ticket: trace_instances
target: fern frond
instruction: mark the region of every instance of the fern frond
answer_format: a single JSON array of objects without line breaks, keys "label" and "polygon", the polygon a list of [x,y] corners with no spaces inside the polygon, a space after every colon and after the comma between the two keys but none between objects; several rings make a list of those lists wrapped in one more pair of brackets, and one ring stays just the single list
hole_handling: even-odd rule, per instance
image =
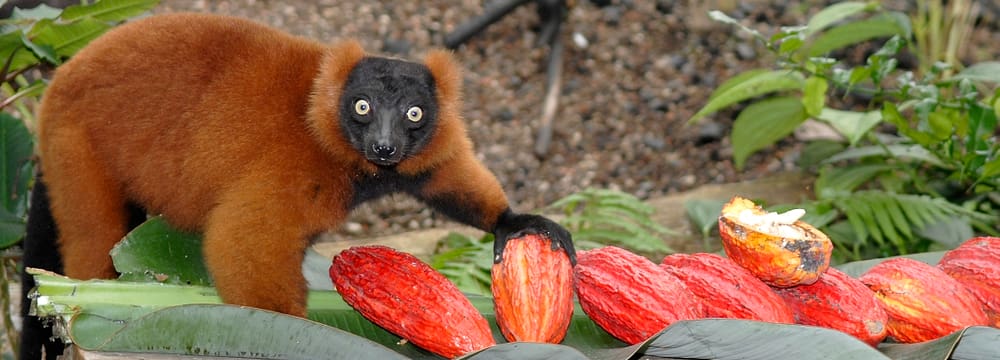
[{"label": "fern frond", "polygon": [[663,241],[664,236],[677,234],[675,232],[653,221],[651,217],[656,209],[630,194],[614,190],[590,188],[570,195],[555,202],[552,207],[561,209],[567,216],[560,222],[569,229],[577,243],[594,244],[614,244],[642,252],[666,253],[673,252]]},{"label": "fern frond", "polygon": [[900,253],[905,254],[919,240],[915,238],[917,230],[927,225],[957,216],[969,219],[981,219],[986,215],[951,203],[944,199],[924,195],[900,194],[874,190],[867,190],[839,196],[831,202],[844,213],[859,242],[873,240],[881,246],[891,243]]}]

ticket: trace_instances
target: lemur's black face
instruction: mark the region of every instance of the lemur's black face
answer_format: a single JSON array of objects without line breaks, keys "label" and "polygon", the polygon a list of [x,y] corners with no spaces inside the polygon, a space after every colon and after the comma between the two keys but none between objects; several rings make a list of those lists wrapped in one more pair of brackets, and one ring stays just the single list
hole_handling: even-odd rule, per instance
[{"label": "lemur's black face", "polygon": [[430,140],[436,125],[438,111],[434,79],[428,68],[422,64],[378,57],[366,57],[357,63],[350,73],[341,99],[340,117],[341,125],[351,144],[370,161],[381,166],[392,166],[420,151]]}]

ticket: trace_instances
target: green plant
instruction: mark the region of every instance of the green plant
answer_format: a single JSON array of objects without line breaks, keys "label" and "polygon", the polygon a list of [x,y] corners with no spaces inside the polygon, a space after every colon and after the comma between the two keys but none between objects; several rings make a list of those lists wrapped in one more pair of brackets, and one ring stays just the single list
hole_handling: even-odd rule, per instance
[{"label": "green plant", "polygon": [[[943,19],[918,15],[922,25],[915,28],[906,14],[881,8],[878,3],[840,2],[815,13],[805,26],[787,27],[768,37],[717,11],[709,16],[752,34],[775,57],[775,68],[749,70],[731,78],[716,89],[703,108],[692,117],[691,122],[722,109],[750,100],[734,121],[731,136],[736,167],[741,168],[749,156],[787,136],[809,118],[817,120],[842,134],[841,141],[818,141],[806,145],[799,165],[817,172],[814,200],[802,204],[778,206],[777,210],[800,206],[810,211],[807,220],[828,233],[836,245],[835,260],[840,261],[904,254],[957,245],[974,231],[996,234],[1000,223],[1000,147],[996,142],[997,118],[1000,111],[1000,91],[989,88],[1000,82],[1000,62],[983,62],[953,73],[954,66],[938,60],[954,60],[958,45],[948,46],[945,55],[930,44],[921,43],[922,39],[940,39],[940,32],[932,31]],[[906,50],[930,54],[920,61],[936,61],[920,73],[899,69],[899,55]],[[862,65],[835,58],[838,50],[852,46],[876,46]],[[947,21],[951,41],[969,22],[959,18]]]},{"label": "green plant", "polygon": [[[563,213],[565,217],[558,221],[573,234],[574,244],[577,250],[591,249],[607,245],[616,245],[656,257],[674,252],[663,242],[664,236],[675,235],[673,231],[655,223],[651,218],[654,209],[634,196],[620,191],[601,189],[587,189],[556,201],[549,208]],[[483,295],[490,295],[493,242],[492,233],[479,238],[453,233],[441,240],[429,264],[444,274],[464,292]]]},{"label": "green plant", "polygon": [[616,245],[639,252],[661,256],[674,251],[663,242],[664,237],[678,234],[656,223],[651,217],[654,212],[654,208],[628,193],[614,190],[590,188],[567,196],[553,203],[550,208],[561,211],[565,217],[559,222],[570,230],[573,235],[575,244],[582,249],[595,248],[606,245]]},{"label": "green plant", "polygon": [[17,243],[24,234],[24,216],[27,209],[27,194],[34,168],[32,131],[38,127],[35,109],[46,86],[46,76],[51,69],[58,66],[94,39],[124,20],[142,14],[156,5],[159,0],[104,0],[68,7],[64,10],[41,5],[31,10],[15,9],[12,18],[0,20],[0,81],[0,91],[3,95],[0,106],[0,146],[4,151],[0,163],[0,189],[3,195],[0,210],[0,249]]}]

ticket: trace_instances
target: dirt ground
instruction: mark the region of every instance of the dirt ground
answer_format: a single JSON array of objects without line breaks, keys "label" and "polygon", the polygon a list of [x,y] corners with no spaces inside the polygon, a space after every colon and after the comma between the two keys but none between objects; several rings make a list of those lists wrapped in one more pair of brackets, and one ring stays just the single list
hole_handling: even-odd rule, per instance
[{"label": "dirt ground", "polygon": [[[771,63],[762,47],[731,27],[715,23],[706,16],[708,9],[718,9],[768,35],[780,27],[802,24],[827,2],[821,1],[739,1],[631,0],[591,1],[577,0],[569,11],[559,35],[565,44],[561,91],[551,146],[543,156],[533,153],[545,96],[547,47],[538,44],[539,17],[534,2],[521,6],[459,47],[454,53],[464,69],[465,93],[464,115],[479,157],[499,178],[517,211],[537,209],[575,191],[590,187],[621,189],[644,199],[688,190],[700,185],[750,180],[780,171],[794,169],[800,146],[795,140],[787,140],[750,158],[745,169],[739,171],[732,165],[729,135],[734,111],[723,111],[693,126],[685,123],[703,105],[714,87],[741,71]],[[370,52],[412,58],[441,45],[446,34],[484,12],[484,1],[461,0],[373,1],[164,0],[157,13],[184,11],[210,12],[248,17],[303,36],[328,41],[349,37],[360,39]],[[448,220],[402,194],[362,207],[338,234],[342,237],[376,235],[437,226]],[[997,57],[998,49],[986,45],[999,43],[995,9],[984,9],[967,55],[969,62]],[[907,7],[907,1],[896,1],[885,6]]]}]

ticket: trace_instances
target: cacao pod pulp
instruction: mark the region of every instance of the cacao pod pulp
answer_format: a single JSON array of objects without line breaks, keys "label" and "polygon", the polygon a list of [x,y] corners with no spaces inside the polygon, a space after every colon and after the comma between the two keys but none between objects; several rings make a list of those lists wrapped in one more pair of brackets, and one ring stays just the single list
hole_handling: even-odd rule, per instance
[{"label": "cacao pod pulp", "polygon": [[739,197],[733,197],[723,208],[719,221],[719,229],[724,249],[728,257],[769,285],[777,287],[786,287],[814,283],[829,266],[833,245],[826,235],[814,227],[798,219],[804,212],[800,210],[783,214],[769,213],[749,200]]},{"label": "cacao pod pulp", "polygon": [[574,270],[575,289],[582,309],[593,321],[613,336],[629,344],[634,344],[645,340],[667,327],[675,321],[697,319],[704,316],[704,311],[699,299],[690,292],[681,281],[656,264],[644,257],[614,246],[607,246],[601,248],[579,252]]},{"label": "cacao pod pulp", "polygon": [[888,316],[873,291],[864,284],[835,268],[829,268],[815,283],[787,288],[776,288],[775,290],[794,311],[797,323],[834,329],[851,335],[873,346],[882,342],[888,334]]},{"label": "cacao pod pulp", "polygon": [[932,340],[962,329],[967,326],[986,325],[988,321],[981,304],[963,285],[936,267],[919,261],[907,258],[893,258],[874,266],[858,279],[873,290],[889,317],[888,326],[888,335],[900,342],[909,343]]},{"label": "cacao pod pulp", "polygon": [[729,259],[715,254],[708,253],[682,254],[667,255],[660,264],[664,269],[684,282],[685,286],[700,299],[705,307],[705,315],[708,317],[746,319],[777,323],[794,323],[794,317],[790,307],[772,289],[748,271]]},{"label": "cacao pod pulp", "polygon": [[1000,328],[1000,237],[976,237],[968,240],[958,247],[947,252],[938,264],[939,268],[962,284],[983,304],[983,308],[992,326]]},{"label": "cacao pod pulp", "polygon": [[329,273],[337,290],[346,302],[372,322],[426,350],[448,358],[453,358],[494,345],[489,323],[458,288],[441,274],[411,254],[397,251],[387,246],[354,246],[335,256]]},{"label": "cacao pod pulp", "polygon": [[508,240],[505,246],[503,261],[493,265],[491,273],[492,281],[491,289],[494,299],[497,323],[504,337],[511,342],[518,341],[559,343],[565,336],[573,314],[573,269],[568,256],[563,248],[553,250],[549,239],[539,235],[531,234]]}]

